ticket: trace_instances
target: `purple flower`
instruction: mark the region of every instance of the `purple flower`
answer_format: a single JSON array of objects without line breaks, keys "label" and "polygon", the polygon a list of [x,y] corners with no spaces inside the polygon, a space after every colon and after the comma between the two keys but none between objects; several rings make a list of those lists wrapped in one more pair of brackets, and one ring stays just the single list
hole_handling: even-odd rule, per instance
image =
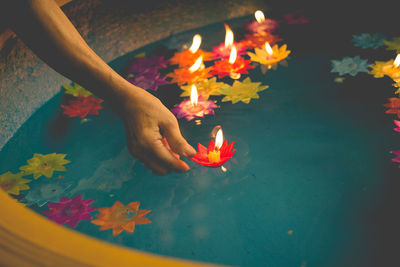
[{"label": "purple flower", "polygon": [[151,90],[156,91],[158,88],[158,86],[168,84],[168,83],[165,79],[165,77],[162,77],[158,71],[154,68],[150,68],[143,72],[137,74],[131,78],[128,77],[127,80],[131,83],[137,86],[146,90]]},{"label": "purple flower", "polygon": [[219,107],[220,106],[216,105],[216,101],[208,100],[206,100],[200,95],[198,99],[198,103],[194,106],[189,99],[184,100],[180,103],[176,105],[175,106],[171,111],[171,112],[175,114],[178,119],[180,118],[184,118],[188,121],[189,121],[195,118],[202,118],[206,115],[214,115],[214,109]]},{"label": "purple flower", "polygon": [[161,56],[153,55],[149,57],[137,58],[132,62],[129,64],[127,69],[128,73],[140,73],[148,71],[150,69],[154,69],[156,70],[167,67],[168,61],[164,59],[164,56]]},{"label": "purple flower", "polygon": [[62,197],[58,203],[50,202],[49,201],[48,205],[50,209],[42,213],[46,215],[49,215],[49,219],[61,225],[68,224],[70,227],[75,228],[79,222],[79,221],[84,220],[90,220],[93,218],[89,213],[97,209],[88,205],[92,204],[95,200],[82,200],[80,193],[72,199],[66,197]]}]

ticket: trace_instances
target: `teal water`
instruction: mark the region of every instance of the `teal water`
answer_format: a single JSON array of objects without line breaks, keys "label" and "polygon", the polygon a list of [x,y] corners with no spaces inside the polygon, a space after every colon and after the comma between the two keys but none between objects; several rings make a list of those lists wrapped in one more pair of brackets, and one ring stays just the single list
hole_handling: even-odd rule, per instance
[{"label": "teal water", "polygon": [[[134,234],[123,233],[114,238],[111,230],[99,232],[99,227],[87,221],[81,221],[75,230],[110,242],[154,253],[188,259],[240,266],[354,266],[363,260],[363,254],[370,251],[372,241],[364,221],[372,203],[377,196],[384,175],[397,169],[390,161],[390,151],[397,142],[390,116],[383,114],[381,96],[364,92],[379,84],[383,88],[391,85],[387,80],[377,81],[365,73],[346,80],[344,84],[334,83],[329,60],[339,57],[335,48],[305,49],[300,40],[293,39],[288,45],[292,52],[288,67],[282,67],[263,75],[258,67],[250,71],[251,79],[269,85],[269,89],[260,93],[260,99],[254,99],[248,104],[219,103],[221,107],[215,115],[204,118],[200,126],[180,119],[181,132],[194,147],[199,142],[206,145],[210,139],[210,133],[214,126],[221,125],[226,139],[235,142],[236,153],[233,159],[224,165],[228,170],[212,169],[187,161],[192,169],[187,173],[155,176],[139,162],[130,157],[126,149],[123,124],[109,108],[100,111],[100,116],[89,116],[90,120],[82,125],[79,119],[70,119],[61,115],[60,105],[64,101],[62,93],[56,96],[37,111],[20,129],[0,152],[0,174],[9,170],[14,172],[36,153],[66,153],[71,163],[67,165],[67,172],[59,172],[50,179],[43,177],[30,183],[32,191],[49,182],[66,189],[64,195],[70,198],[80,193],[84,199],[94,199],[94,207],[111,207],[117,199],[124,204],[140,200],[140,209],[152,209],[152,213],[147,216],[153,224],[136,226]],[[176,36],[189,36],[189,42],[194,32],[203,36],[205,50],[223,41],[224,30],[221,23]],[[118,71],[137,53],[155,51],[162,45],[180,38],[163,40],[128,54],[109,64]],[[177,96],[179,91],[176,85],[168,85],[160,88],[157,94],[169,107],[180,101]],[[32,209],[40,213],[49,208],[31,204]],[[244,19],[230,21],[233,28],[243,23]]]}]

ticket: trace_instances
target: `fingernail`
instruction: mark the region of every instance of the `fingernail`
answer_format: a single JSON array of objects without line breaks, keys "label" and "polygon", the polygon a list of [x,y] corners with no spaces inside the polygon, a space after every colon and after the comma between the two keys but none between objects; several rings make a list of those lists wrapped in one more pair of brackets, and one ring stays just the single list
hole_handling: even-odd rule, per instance
[{"label": "fingernail", "polygon": [[185,150],[184,153],[184,155],[183,156],[188,158],[189,157],[193,157],[196,153],[196,151],[192,146],[188,145]]}]

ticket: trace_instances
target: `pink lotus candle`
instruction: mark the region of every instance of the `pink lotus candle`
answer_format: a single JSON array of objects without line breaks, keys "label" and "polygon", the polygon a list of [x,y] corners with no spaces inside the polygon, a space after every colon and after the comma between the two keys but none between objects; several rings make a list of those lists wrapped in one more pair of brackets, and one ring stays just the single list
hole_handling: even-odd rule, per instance
[{"label": "pink lotus candle", "polygon": [[198,96],[196,85],[192,85],[191,94],[190,99],[183,100],[183,101],[174,107],[171,111],[179,118],[184,118],[189,121],[195,118],[202,118],[206,115],[214,115],[214,109],[220,107],[216,103],[216,101],[206,100],[201,96]]},{"label": "pink lotus candle", "polygon": [[242,55],[246,54],[246,46],[241,43],[238,43],[234,42],[234,35],[232,31],[229,26],[225,24],[226,35],[225,36],[225,42],[213,48],[213,52],[215,60],[216,59],[224,59],[229,57],[233,46],[235,46],[239,55]]},{"label": "pink lotus candle", "polygon": [[273,32],[279,25],[278,21],[271,19],[266,19],[263,12],[261,10],[257,10],[255,13],[255,18],[256,20],[252,22],[245,25],[245,28],[249,31],[255,33],[259,33],[261,34],[267,32]]}]

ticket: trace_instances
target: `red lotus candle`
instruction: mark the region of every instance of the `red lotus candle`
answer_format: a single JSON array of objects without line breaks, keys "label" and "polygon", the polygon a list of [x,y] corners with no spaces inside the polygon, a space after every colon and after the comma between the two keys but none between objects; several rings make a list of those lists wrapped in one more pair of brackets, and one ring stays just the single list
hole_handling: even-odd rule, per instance
[{"label": "red lotus candle", "polygon": [[216,75],[220,78],[222,78],[226,76],[230,76],[233,79],[239,79],[241,76],[241,74],[246,74],[249,72],[246,70],[254,68],[254,66],[250,65],[251,61],[237,56],[237,51],[235,46],[233,46],[231,50],[230,56],[229,59],[225,59],[215,62],[215,64],[211,73],[211,74]]},{"label": "red lotus candle", "polygon": [[196,85],[192,85],[190,100],[188,99],[184,100],[180,103],[175,106],[171,111],[179,118],[184,118],[189,121],[195,118],[202,118],[206,115],[214,115],[214,109],[220,107],[216,103],[216,101],[208,100],[204,99],[202,96],[198,96]]},{"label": "red lotus candle", "polygon": [[225,24],[225,28],[226,32],[225,37],[225,42],[213,48],[214,59],[224,59],[229,57],[233,46],[235,46],[239,55],[243,55],[246,54],[246,46],[242,45],[242,43],[238,43],[234,42],[234,36],[232,31],[229,26]]},{"label": "red lotus candle", "polygon": [[198,142],[198,151],[192,159],[195,162],[201,165],[208,167],[214,167],[214,168],[222,166],[226,162],[231,159],[237,149],[233,149],[234,142],[228,145],[227,139],[223,141],[223,134],[221,129],[219,129],[216,135],[215,142],[211,139],[207,148],[202,145]]},{"label": "red lotus candle", "polygon": [[176,52],[173,57],[169,60],[172,65],[179,65],[180,68],[190,66],[194,64],[197,59],[202,55],[203,61],[208,61],[212,59],[214,54],[210,52],[206,52],[198,48],[200,47],[202,38],[199,34],[195,34],[197,35],[194,35],[192,44],[190,48],[186,50],[180,52]]}]

